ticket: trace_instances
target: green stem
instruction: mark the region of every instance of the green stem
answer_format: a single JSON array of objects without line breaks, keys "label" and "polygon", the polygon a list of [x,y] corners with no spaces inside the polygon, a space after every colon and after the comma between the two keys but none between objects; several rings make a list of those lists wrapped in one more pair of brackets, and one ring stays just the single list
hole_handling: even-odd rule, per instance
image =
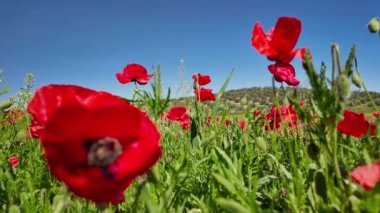
[{"label": "green stem", "polygon": [[272,83],[273,97],[274,103],[277,95],[276,94],[275,79],[273,75],[272,79]]},{"label": "green stem", "polygon": [[198,93],[195,98],[195,102],[196,116],[196,122],[198,127],[197,129],[197,133],[199,136],[201,140],[202,138],[200,130],[201,124],[201,119],[199,105],[197,98],[198,97],[200,97],[200,88],[198,84],[196,83],[193,84],[197,84],[193,87],[196,89],[197,89]]},{"label": "green stem", "polygon": [[338,184],[339,188],[343,191],[346,191],[346,189],[343,183],[343,179],[339,168],[339,164],[337,152],[337,135],[335,127],[336,125],[330,128],[333,128],[331,129],[330,130],[330,136],[331,150],[333,161],[333,165],[336,176],[338,180]]},{"label": "green stem", "polygon": [[[379,110],[371,95],[370,94],[365,85],[364,82],[362,84],[363,88],[365,91],[365,92],[367,95],[372,105],[376,111],[377,112],[379,112]],[[360,78],[361,78],[361,75],[359,70],[357,66],[357,61],[355,57],[355,65],[356,71]]]}]

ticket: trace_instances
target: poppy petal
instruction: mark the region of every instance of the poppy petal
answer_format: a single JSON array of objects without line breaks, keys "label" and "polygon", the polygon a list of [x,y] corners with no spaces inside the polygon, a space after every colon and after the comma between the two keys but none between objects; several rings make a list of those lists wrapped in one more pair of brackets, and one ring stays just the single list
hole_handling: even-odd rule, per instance
[{"label": "poppy petal", "polygon": [[[272,36],[270,52],[269,50],[268,54],[268,58],[275,56],[277,61],[285,63],[289,63],[289,54],[295,46],[301,31],[301,21],[293,17],[280,17],[277,21]],[[285,60],[287,61],[282,61]]]},{"label": "poppy petal", "polygon": [[267,36],[264,31],[260,23],[258,22],[257,22],[254,27],[253,29],[251,41],[252,46],[261,54],[266,56],[268,55],[268,51],[270,47],[270,43]]}]

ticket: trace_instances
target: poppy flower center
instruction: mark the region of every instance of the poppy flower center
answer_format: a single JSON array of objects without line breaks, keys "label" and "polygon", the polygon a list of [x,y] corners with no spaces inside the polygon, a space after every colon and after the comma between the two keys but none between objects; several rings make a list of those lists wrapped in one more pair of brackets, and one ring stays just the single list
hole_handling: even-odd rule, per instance
[{"label": "poppy flower center", "polygon": [[118,140],[114,138],[106,137],[105,138],[99,139],[92,142],[89,150],[88,157],[88,163],[90,166],[94,166],[105,167],[111,164],[120,156],[122,152],[122,148]]}]

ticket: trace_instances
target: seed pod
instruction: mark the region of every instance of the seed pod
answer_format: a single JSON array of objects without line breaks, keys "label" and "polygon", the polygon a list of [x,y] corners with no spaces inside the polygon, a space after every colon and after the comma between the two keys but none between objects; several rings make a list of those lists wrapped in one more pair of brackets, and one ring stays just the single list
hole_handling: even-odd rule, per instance
[{"label": "seed pod", "polygon": [[376,18],[373,18],[369,21],[368,26],[368,28],[371,33],[375,33],[380,31],[380,19],[375,17]]},{"label": "seed pod", "polygon": [[350,88],[350,83],[351,83],[347,76],[348,75],[342,74],[338,76],[337,81],[338,93],[341,100],[346,101],[350,98],[351,93]]},{"label": "seed pod", "polygon": [[351,77],[352,83],[359,88],[361,88],[363,84],[362,78],[356,73],[353,73]]}]

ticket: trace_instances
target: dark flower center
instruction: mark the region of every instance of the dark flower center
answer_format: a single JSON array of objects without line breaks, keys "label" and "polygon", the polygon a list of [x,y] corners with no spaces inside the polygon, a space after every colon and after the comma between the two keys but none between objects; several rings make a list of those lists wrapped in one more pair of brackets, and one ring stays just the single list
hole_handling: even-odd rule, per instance
[{"label": "dark flower center", "polygon": [[106,137],[105,138],[99,139],[96,140],[91,143],[88,155],[88,165],[93,166],[105,167],[111,164],[120,156],[122,152],[122,148],[118,140],[114,138]]}]

